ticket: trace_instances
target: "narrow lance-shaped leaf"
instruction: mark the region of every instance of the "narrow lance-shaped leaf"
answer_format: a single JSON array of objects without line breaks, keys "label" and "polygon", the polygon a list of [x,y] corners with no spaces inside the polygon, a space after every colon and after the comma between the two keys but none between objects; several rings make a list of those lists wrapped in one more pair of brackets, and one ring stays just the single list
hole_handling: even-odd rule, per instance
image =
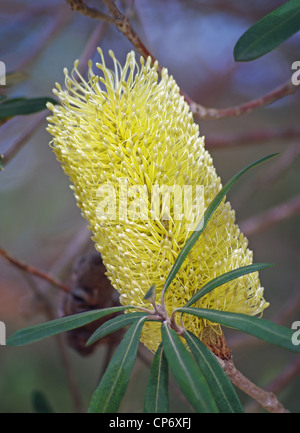
[{"label": "narrow lance-shaped leaf", "polygon": [[234,57],[235,61],[250,61],[262,56],[275,48],[280,44],[289,38],[295,33],[300,30],[300,0],[290,0],[257,22],[244,33],[237,42],[234,48]]},{"label": "narrow lance-shaped leaf", "polygon": [[125,310],[125,309],[134,308],[129,306],[120,306],[118,307],[114,307],[89,311],[68,316],[25,328],[17,331],[7,339],[6,344],[12,346],[19,346],[35,342],[51,336],[83,326],[96,320],[111,314]]},{"label": "narrow lance-shaped leaf", "polygon": [[165,321],[162,325],[162,341],[165,354],[174,377],[184,395],[198,413],[217,413],[218,411],[215,401],[206,381],[193,357],[183,345],[175,331],[171,329]]},{"label": "narrow lance-shaped leaf", "polygon": [[240,413],[244,412],[243,408],[231,382],[212,353],[195,335],[188,331],[184,332],[184,336],[199,366],[201,371],[214,395],[218,409],[223,413]]},{"label": "narrow lance-shaped leaf", "polygon": [[155,354],[150,372],[150,374],[146,389],[144,404],[144,413],[169,413],[169,401],[168,378],[168,363],[161,343]]},{"label": "narrow lance-shaped leaf", "polygon": [[267,268],[272,266],[272,264],[265,264],[261,263],[259,264],[253,264],[238,268],[234,270],[228,272],[217,277],[210,281],[197,291],[186,304],[185,307],[189,307],[197,301],[202,297],[216,288],[241,276]]},{"label": "narrow lance-shaped leaf", "polygon": [[262,158],[252,163],[244,168],[235,175],[221,190],[215,197],[206,210],[203,216],[197,226],[195,230],[189,238],[183,247],[178,255],[166,280],[162,292],[162,297],[173,280],[185,259],[197,241],[207,225],[211,217],[225,196],[237,180],[245,173],[251,168],[277,155],[278,154],[273,154]]},{"label": "narrow lance-shaped leaf", "polygon": [[139,312],[133,312],[117,316],[111,319],[104,323],[91,335],[86,344],[88,346],[94,343],[98,340],[126,326],[130,325],[140,318],[148,315],[147,313]]},{"label": "narrow lance-shaped leaf", "polygon": [[117,349],[106,370],[92,398],[89,410],[90,413],[113,413],[117,412],[120,404],[125,393],[135,361],[139,344],[143,325],[146,318],[140,318],[130,327]]},{"label": "narrow lance-shaped leaf", "polygon": [[46,103],[50,102],[53,104],[57,104],[57,101],[52,98],[46,97],[39,97],[37,98],[21,98],[7,99],[1,103],[0,108],[0,119],[4,119],[12,117],[18,115],[23,115],[35,113],[46,109]]},{"label": "narrow lance-shaped leaf", "polygon": [[229,327],[240,330],[270,343],[295,352],[300,353],[300,346],[297,346],[292,343],[292,336],[294,331],[288,328],[278,325],[267,320],[238,313],[229,312],[214,310],[189,307],[190,308],[178,308],[176,311],[197,316],[220,324]]}]

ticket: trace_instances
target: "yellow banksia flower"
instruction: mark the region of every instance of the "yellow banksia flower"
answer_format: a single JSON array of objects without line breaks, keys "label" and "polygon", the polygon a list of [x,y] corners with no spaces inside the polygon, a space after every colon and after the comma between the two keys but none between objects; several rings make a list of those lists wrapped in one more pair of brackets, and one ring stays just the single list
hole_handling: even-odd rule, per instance
[{"label": "yellow banksia flower", "polygon": [[[151,60],[137,62],[133,52],[129,53],[123,68],[110,51],[114,66],[113,70],[107,68],[102,52],[99,48],[101,62],[96,64],[99,72],[95,74],[91,60],[89,64],[88,80],[84,79],[77,70],[77,61],[71,75],[65,70],[65,91],[58,83],[54,91],[62,105],[47,104],[54,114],[49,119],[48,130],[52,136],[52,147],[65,172],[70,178],[78,205],[89,224],[97,250],[101,253],[111,283],[120,294],[120,302],[124,305],[137,305],[149,308],[149,303],[144,297],[151,285],[155,284],[157,295],[161,294],[164,283],[178,255],[199,219],[193,211],[199,201],[195,188],[190,190],[190,206],[188,212],[181,211],[180,203],[166,200],[159,193],[165,188],[192,186],[202,186],[203,212],[223,186],[216,173],[211,156],[204,148],[204,138],[200,136],[198,127],[173,77],[164,69],[158,74],[157,63],[151,64]],[[213,215],[204,231],[185,260],[164,296],[168,315],[176,308],[183,306],[201,287],[214,278],[229,271],[252,263],[253,253],[247,248],[248,242],[235,223],[235,213],[224,199]],[[253,315],[261,313],[267,306],[257,272],[237,278],[215,289],[199,300],[194,306]],[[202,339],[203,331],[208,327],[218,333],[222,332],[218,325],[190,315],[183,315],[183,322],[186,328]],[[159,323],[147,322],[143,328],[142,341],[152,351],[156,350],[161,339]],[[153,203],[158,203],[158,210],[153,217]],[[154,186],[157,195],[158,201],[153,200]]]}]

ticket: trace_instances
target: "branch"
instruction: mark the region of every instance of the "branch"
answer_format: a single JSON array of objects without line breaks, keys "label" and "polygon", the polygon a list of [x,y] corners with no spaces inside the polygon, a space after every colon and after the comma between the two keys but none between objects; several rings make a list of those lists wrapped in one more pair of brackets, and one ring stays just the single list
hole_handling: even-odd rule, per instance
[{"label": "branch", "polygon": [[277,223],[282,221],[287,218],[291,217],[300,212],[300,195],[298,195],[291,200],[287,202],[274,207],[260,214],[250,218],[240,224],[241,231],[245,233],[248,236],[259,233],[260,232],[271,227]]},{"label": "branch", "polygon": [[221,149],[235,147],[242,145],[253,144],[265,143],[269,141],[276,140],[287,140],[296,138],[300,137],[300,128],[287,128],[285,129],[280,129],[276,130],[272,129],[269,129],[257,131],[251,131],[230,135],[222,135],[210,136],[206,137],[206,147],[210,149]]},{"label": "branch", "polygon": [[[233,117],[252,112],[253,110],[270,104],[288,95],[295,93],[298,88],[289,81],[282,86],[259,98],[237,106],[223,109],[208,108],[201,105],[192,100],[185,92],[181,91],[186,101],[190,106],[191,112],[197,117],[204,119],[218,119],[226,117]],[[128,19],[118,8],[113,0],[103,0],[112,16],[109,21],[114,23],[115,25],[133,45],[142,57],[147,58],[150,56],[153,62],[157,59],[153,56],[142,42],[138,35],[133,29]],[[83,4],[81,0],[67,0],[70,5],[73,9],[78,11],[93,18],[104,19],[107,21],[107,16],[102,17],[102,13]],[[158,64],[158,71],[161,71],[162,67]]]},{"label": "branch", "polygon": [[[139,54],[146,59],[150,56],[153,62],[156,60],[148,50],[143,43],[140,38],[137,34],[133,29],[128,19],[118,8],[113,0],[104,0],[104,2],[113,17],[113,21],[116,26],[132,44],[136,49]],[[160,66],[158,66],[158,70],[162,70]]]},{"label": "branch", "polygon": [[[229,2],[225,0],[221,0],[210,2],[203,2],[196,0],[191,0],[187,3],[189,7],[201,12],[206,9],[211,10],[216,10],[220,12],[241,17],[241,15],[244,19],[245,14],[245,10],[239,2]],[[254,21],[258,21],[260,19],[265,15],[269,13],[276,8],[282,5],[282,2],[279,0],[272,0],[272,9],[268,1],[264,4],[260,3],[259,8],[254,8],[254,10],[247,10],[247,19],[251,18],[250,19]]]},{"label": "branch", "polygon": [[218,360],[225,372],[228,376],[232,383],[245,393],[258,402],[263,408],[272,413],[289,413],[278,400],[275,394],[271,392],[268,392],[258,387],[254,384],[248,379],[240,372],[236,368],[231,360],[221,360],[219,357]]},{"label": "branch", "polygon": [[82,0],[66,0],[69,5],[70,5],[71,9],[91,18],[103,20],[108,22],[113,23],[113,18],[108,15],[107,15],[95,8],[90,7],[85,4],[84,4]]},{"label": "branch", "polygon": [[2,257],[13,265],[26,272],[47,281],[48,282],[64,291],[65,292],[69,293],[70,289],[67,285],[65,285],[46,273],[41,271],[34,267],[18,260],[7,254],[6,251],[1,248],[0,249],[0,254]]},{"label": "branch", "polygon": [[294,86],[290,81],[287,83],[263,96],[243,104],[223,109],[209,108],[203,106],[199,104],[188,98],[187,100],[194,115],[202,119],[218,119],[228,117],[234,117],[250,113],[254,110],[261,107],[271,104],[289,95],[294,94],[298,90],[298,86]]}]

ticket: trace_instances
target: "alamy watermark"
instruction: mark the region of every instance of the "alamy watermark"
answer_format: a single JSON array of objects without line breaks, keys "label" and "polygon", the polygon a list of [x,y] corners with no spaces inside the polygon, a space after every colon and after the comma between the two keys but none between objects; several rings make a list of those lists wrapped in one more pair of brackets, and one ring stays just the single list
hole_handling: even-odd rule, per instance
[{"label": "alamy watermark", "polygon": [[4,62],[0,61],[0,85],[1,85],[5,86],[6,84],[6,67]]},{"label": "alamy watermark", "polygon": [[296,321],[294,322],[293,322],[291,327],[292,329],[293,330],[297,330],[293,333],[292,338],[292,344],[296,346],[300,345],[300,321]]},{"label": "alamy watermark", "polygon": [[6,327],[4,322],[0,321],[0,345],[6,345]]},{"label": "alamy watermark", "polygon": [[298,86],[300,83],[300,61],[294,61],[292,64],[291,69],[296,71],[292,74],[291,81],[294,86]]},{"label": "alamy watermark", "polygon": [[188,231],[202,228],[200,222],[205,210],[204,199],[204,185],[161,185],[155,184],[150,186],[141,184],[129,185],[126,178],[118,178],[118,185],[108,182],[100,186],[97,191],[98,202],[96,210],[96,214],[100,221],[141,221],[158,220],[161,222],[170,220],[181,222]]}]

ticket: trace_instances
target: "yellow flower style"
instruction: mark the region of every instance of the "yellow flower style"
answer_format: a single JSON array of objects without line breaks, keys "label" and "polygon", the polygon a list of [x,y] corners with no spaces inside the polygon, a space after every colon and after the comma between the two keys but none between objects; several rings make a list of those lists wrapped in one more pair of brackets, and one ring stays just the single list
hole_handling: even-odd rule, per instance
[{"label": "yellow flower style", "polygon": [[[53,137],[52,146],[57,158],[71,181],[77,203],[89,224],[97,250],[101,253],[109,277],[114,287],[120,294],[120,302],[125,305],[137,305],[149,308],[149,302],[143,299],[152,284],[156,285],[157,296],[161,294],[164,283],[176,258],[184,245],[202,214],[222,187],[211,157],[204,147],[204,140],[173,77],[164,69],[158,74],[157,63],[151,64],[151,60],[136,62],[134,52],[128,53],[124,68],[116,59],[113,53],[109,52],[114,64],[113,71],[107,68],[102,52],[99,48],[101,63],[96,63],[99,73],[95,74],[90,60],[87,81],[78,73],[76,61],[71,76],[65,71],[66,91],[57,83],[54,91],[62,105],[47,104],[54,114],[49,119],[48,130]],[[169,315],[176,307],[182,307],[201,287],[214,278],[229,271],[252,263],[252,252],[247,248],[248,242],[235,223],[235,213],[224,199],[215,212],[166,292],[165,299],[166,308]],[[253,315],[260,313],[268,306],[264,299],[257,271],[224,284],[201,298],[194,306]],[[186,328],[201,338],[205,328],[213,329],[218,333],[222,332],[218,325],[190,315],[183,315],[183,323]],[[159,323],[146,321],[142,335],[142,342],[152,351],[156,350],[161,339]],[[201,186],[203,207],[199,212],[199,191],[195,186]],[[181,201],[190,203],[188,207],[180,206]]]}]

